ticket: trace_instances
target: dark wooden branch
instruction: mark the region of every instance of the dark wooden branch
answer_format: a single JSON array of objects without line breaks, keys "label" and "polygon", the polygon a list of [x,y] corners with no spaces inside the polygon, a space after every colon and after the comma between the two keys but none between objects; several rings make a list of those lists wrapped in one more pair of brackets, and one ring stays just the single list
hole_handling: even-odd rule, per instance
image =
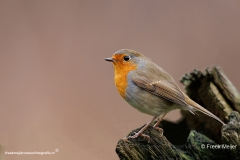
[{"label": "dark wooden branch", "polygon": [[[150,141],[141,137],[134,139],[119,140],[116,148],[116,152],[121,160],[141,159],[145,160],[174,159],[240,159],[240,117],[238,112],[240,111],[240,100],[238,92],[219,67],[215,66],[210,69],[208,68],[203,72],[195,70],[189,74],[186,74],[181,81],[184,85],[188,96],[206,108],[224,121],[229,123],[223,126],[213,119],[200,113],[194,116],[190,113],[183,111],[184,119],[177,124],[165,121],[162,122],[159,127],[163,127],[164,133],[163,137],[157,130],[150,126],[144,133],[150,136]],[[132,131],[128,136],[141,129],[139,128]]]}]

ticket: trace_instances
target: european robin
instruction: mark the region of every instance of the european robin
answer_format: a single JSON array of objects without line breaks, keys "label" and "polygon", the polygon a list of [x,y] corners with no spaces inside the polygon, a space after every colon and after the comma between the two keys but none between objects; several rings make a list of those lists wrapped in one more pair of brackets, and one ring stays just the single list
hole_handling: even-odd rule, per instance
[{"label": "european robin", "polygon": [[161,117],[153,127],[157,129],[163,131],[158,126],[168,112],[172,110],[179,109],[187,110],[194,114],[197,110],[213,118],[221,123],[225,125],[220,119],[204,108],[192,100],[185,94],[181,90],[176,83],[172,77],[164,70],[142,54],[136,51],[128,49],[121,49],[113,54],[112,58],[105,58],[105,60],[113,63],[114,71],[114,76],[115,84],[121,96],[132,106],[141,112],[148,114],[153,116],[152,120],[145,125],[141,130],[128,138],[135,138],[139,136],[145,136],[149,138],[149,136],[143,134],[143,132],[156,118]]}]

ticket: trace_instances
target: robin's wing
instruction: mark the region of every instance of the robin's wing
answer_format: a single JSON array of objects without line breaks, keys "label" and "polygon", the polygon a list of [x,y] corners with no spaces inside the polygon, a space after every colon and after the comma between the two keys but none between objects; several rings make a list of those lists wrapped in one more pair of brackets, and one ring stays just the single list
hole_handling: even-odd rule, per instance
[{"label": "robin's wing", "polygon": [[175,83],[175,82],[163,80],[156,80],[152,81],[145,77],[133,77],[132,80],[137,86],[155,95],[166,99],[174,103],[184,106],[188,106],[188,105],[185,101],[184,96],[183,94]]}]

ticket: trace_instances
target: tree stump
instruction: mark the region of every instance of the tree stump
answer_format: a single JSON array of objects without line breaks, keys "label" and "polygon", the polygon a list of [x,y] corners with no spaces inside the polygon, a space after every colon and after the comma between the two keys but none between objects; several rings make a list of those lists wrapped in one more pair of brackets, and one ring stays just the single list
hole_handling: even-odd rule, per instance
[{"label": "tree stump", "polygon": [[[240,159],[240,116],[238,112],[240,112],[240,97],[236,89],[218,66],[215,66],[210,69],[208,68],[203,72],[196,70],[192,71],[190,74],[186,74],[181,80],[185,87],[188,96],[214,114],[227,124],[223,126],[212,118],[198,112],[198,115],[193,115],[189,112],[183,111],[182,112],[184,118],[177,124],[166,121],[164,121],[158,126],[164,129],[164,134],[162,137],[159,131],[150,126],[143,133],[150,136],[150,141],[141,137],[134,139],[119,140],[116,147],[116,152],[121,160],[149,160],[172,159],[178,159],[182,160],[193,159]],[[142,127],[131,131],[127,137],[140,130]]]}]

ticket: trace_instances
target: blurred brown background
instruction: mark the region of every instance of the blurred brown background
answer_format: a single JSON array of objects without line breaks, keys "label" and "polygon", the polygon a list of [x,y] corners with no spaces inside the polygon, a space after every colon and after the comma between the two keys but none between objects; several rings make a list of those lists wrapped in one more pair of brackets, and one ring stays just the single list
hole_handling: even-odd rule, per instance
[{"label": "blurred brown background", "polygon": [[[178,81],[183,74],[189,72],[195,67],[202,70],[206,67],[215,64],[220,65],[236,87],[240,88],[239,76],[240,40],[240,1],[223,0],[201,1],[141,1],[137,0],[129,1],[113,1],[105,0],[99,1],[61,0],[1,0],[0,5],[0,128],[0,143],[6,151],[53,151],[59,148],[59,152],[54,155],[7,155],[3,154],[3,158],[9,160],[22,159],[29,160],[33,159],[40,160],[86,159],[93,160],[98,159],[106,160],[119,159],[115,153],[115,147],[119,139],[125,137],[131,130],[141,126],[151,119],[151,116],[145,115],[130,107],[118,94],[113,81],[113,69],[111,64],[104,61],[104,58],[109,57],[116,51],[123,48],[128,48],[140,51],[166,70]],[[178,111],[168,114],[168,119],[176,120],[180,117]]]}]

